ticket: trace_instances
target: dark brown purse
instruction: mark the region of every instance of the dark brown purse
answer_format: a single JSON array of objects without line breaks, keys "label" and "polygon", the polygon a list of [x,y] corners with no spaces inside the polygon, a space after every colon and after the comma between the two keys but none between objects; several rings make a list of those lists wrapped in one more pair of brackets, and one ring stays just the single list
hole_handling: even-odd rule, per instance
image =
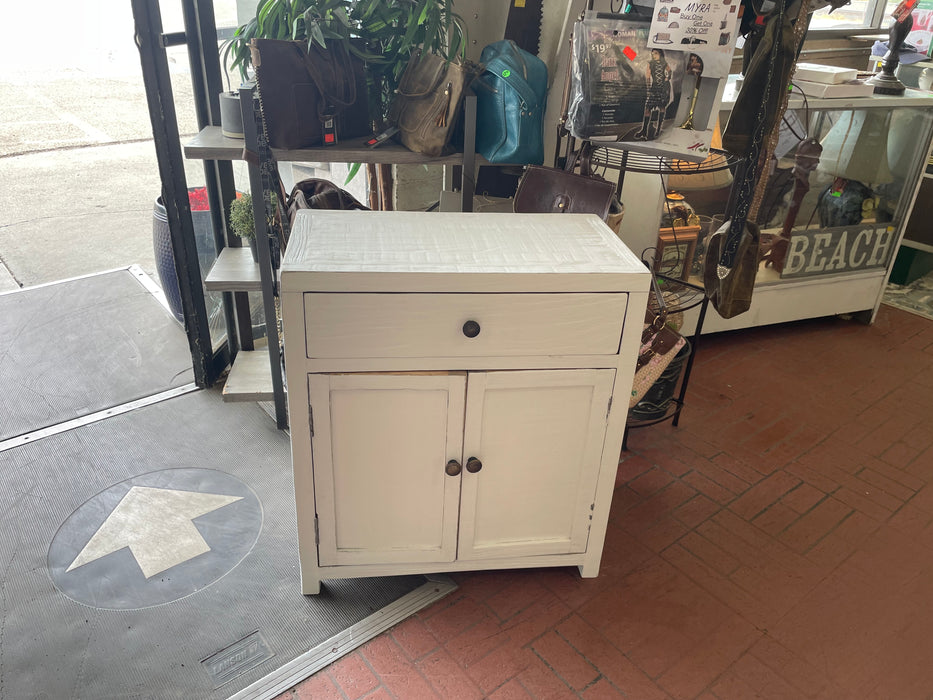
[{"label": "dark brown purse", "polygon": [[389,121],[399,129],[398,138],[409,150],[434,157],[445,154],[459,120],[466,90],[478,73],[478,66],[468,61],[447,60],[435,54],[418,51],[410,59],[401,78],[389,114]]},{"label": "dark brown purse", "polygon": [[256,69],[258,91],[269,144],[273,148],[296,149],[325,145],[334,145],[342,140],[367,136],[371,133],[365,73],[362,60],[350,53],[343,44],[334,41],[327,50],[315,43],[308,47],[305,42],[257,38],[251,41],[252,62]]},{"label": "dark brown purse", "polygon": [[[517,213],[593,213],[607,222],[612,207],[616,201],[614,184],[598,176],[573,172],[577,165],[579,153],[573,153],[568,157],[565,169],[534,165],[527,166],[519,182],[513,202],[513,211]],[[589,172],[588,157],[583,157],[581,167],[583,173]]]}]

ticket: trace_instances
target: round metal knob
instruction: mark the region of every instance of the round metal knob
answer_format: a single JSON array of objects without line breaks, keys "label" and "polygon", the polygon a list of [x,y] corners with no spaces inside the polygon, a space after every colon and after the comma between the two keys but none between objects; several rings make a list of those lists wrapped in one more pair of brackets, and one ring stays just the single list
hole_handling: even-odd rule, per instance
[{"label": "round metal knob", "polygon": [[456,476],[461,473],[462,467],[460,463],[454,459],[450,459],[446,465],[445,470],[446,474],[450,476]]},{"label": "round metal knob", "polygon": [[466,467],[467,471],[471,473],[477,473],[482,469],[483,465],[479,459],[474,457],[470,457],[467,462]]},{"label": "round metal knob", "polygon": [[473,338],[479,335],[481,329],[479,324],[473,320],[469,320],[463,324],[462,330],[464,335],[469,338]]}]

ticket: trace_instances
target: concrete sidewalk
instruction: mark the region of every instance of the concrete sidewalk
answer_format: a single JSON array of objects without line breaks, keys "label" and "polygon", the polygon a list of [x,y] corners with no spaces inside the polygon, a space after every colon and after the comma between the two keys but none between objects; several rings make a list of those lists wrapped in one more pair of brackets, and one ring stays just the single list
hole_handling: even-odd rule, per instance
[{"label": "concrete sidewalk", "polygon": [[[0,291],[138,264],[157,281],[152,244],[152,212],[161,184],[129,4],[92,1],[79,8],[62,0],[50,0],[53,7],[42,10],[48,21],[47,41],[40,45],[13,34],[11,21],[0,32],[9,60],[0,76],[0,256]],[[186,50],[182,45],[167,51],[182,144],[197,132]],[[203,166],[200,161],[186,161],[185,170],[189,186],[204,184]],[[177,9],[164,2],[163,27],[167,32],[182,28]],[[54,53],[55,45],[66,45],[70,48]],[[10,12],[27,12],[27,8],[10,8]]]}]

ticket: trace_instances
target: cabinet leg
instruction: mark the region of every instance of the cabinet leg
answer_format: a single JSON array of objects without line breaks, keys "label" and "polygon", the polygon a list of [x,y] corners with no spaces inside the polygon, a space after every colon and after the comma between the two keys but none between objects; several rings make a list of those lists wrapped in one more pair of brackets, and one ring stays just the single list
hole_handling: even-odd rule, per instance
[{"label": "cabinet leg", "polygon": [[321,580],[317,577],[312,577],[302,574],[301,579],[301,587],[303,595],[317,595],[320,593],[321,585]]},{"label": "cabinet leg", "polygon": [[592,564],[588,563],[578,566],[578,570],[582,578],[597,578],[599,571],[599,563],[597,559],[597,562]]}]

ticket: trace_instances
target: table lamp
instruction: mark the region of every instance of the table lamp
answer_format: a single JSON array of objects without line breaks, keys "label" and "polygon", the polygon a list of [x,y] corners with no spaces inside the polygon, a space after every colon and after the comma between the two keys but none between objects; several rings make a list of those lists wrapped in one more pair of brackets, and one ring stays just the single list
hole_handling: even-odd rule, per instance
[{"label": "table lamp", "polygon": [[874,203],[872,186],[893,182],[893,177],[887,161],[887,146],[890,110],[854,110],[842,113],[821,142],[822,150],[818,170],[832,175],[835,179],[820,194],[818,209],[821,227],[845,226],[858,223],[871,213]]}]

